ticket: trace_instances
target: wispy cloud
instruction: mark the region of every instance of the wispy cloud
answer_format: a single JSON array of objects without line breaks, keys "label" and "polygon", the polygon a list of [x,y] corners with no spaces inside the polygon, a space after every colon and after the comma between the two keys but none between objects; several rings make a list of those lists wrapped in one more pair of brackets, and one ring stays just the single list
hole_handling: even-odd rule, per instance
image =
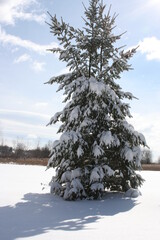
[{"label": "wispy cloud", "polygon": [[48,138],[48,140],[55,138],[56,140],[57,136],[57,129],[54,127],[48,127],[38,124],[30,124],[14,120],[10,120],[3,118],[5,119],[1,119],[1,124],[3,128],[3,133],[6,139],[8,135],[9,136],[14,136],[14,139],[16,139],[16,137],[23,137],[21,136],[28,137],[29,135],[32,136],[37,136],[37,138]]},{"label": "wispy cloud", "polygon": [[[134,5],[132,9],[132,11],[127,13],[128,17],[130,14],[130,17],[135,17],[133,18],[141,16],[148,17],[148,16],[152,17],[152,21],[154,18],[158,18],[160,17],[159,13],[160,7],[160,1],[158,0],[144,0],[138,1],[140,0],[131,1],[135,4]],[[137,7],[134,7],[135,6]]]},{"label": "wispy cloud", "polygon": [[11,52],[14,53],[18,51],[19,50],[18,47],[16,47],[12,49]]},{"label": "wispy cloud", "polygon": [[46,63],[44,62],[34,61],[32,65],[32,69],[37,72],[41,72],[45,70],[44,67]]},{"label": "wispy cloud", "polygon": [[28,13],[20,12],[16,12],[14,16],[15,18],[24,20],[35,21],[39,23],[43,23],[45,22],[46,14],[42,13],[44,14],[37,15],[39,14]]},{"label": "wispy cloud", "polygon": [[34,112],[26,111],[18,110],[4,109],[0,109],[0,114],[6,114],[4,113],[11,114],[18,114],[26,116],[32,116],[39,117],[44,119],[48,119],[46,120],[50,119],[50,115],[38,113],[39,112]]},{"label": "wispy cloud", "polygon": [[158,0],[147,0],[147,4],[148,8],[151,7],[153,7],[160,8],[160,1]]},{"label": "wispy cloud", "polygon": [[40,108],[48,106],[48,103],[46,102],[37,102],[36,104],[35,102],[35,107],[38,108]]},{"label": "wispy cloud", "polygon": [[29,139],[37,139],[39,137],[37,135],[33,134],[28,134],[27,137]]},{"label": "wispy cloud", "polygon": [[49,140],[53,140],[58,138],[57,133],[57,126],[54,126],[56,125],[45,127],[48,122],[50,118],[50,116],[46,114],[42,114],[38,112],[22,111],[7,109],[0,109],[0,129],[2,132],[2,136],[0,136],[0,137],[5,139],[8,145],[8,141],[12,142],[14,140],[18,137],[25,139],[35,139],[37,138]]},{"label": "wispy cloud", "polygon": [[58,44],[54,42],[50,44],[46,45],[43,45],[35,43],[29,40],[25,40],[20,38],[20,37],[9,34],[6,33],[5,30],[0,27],[0,43],[4,45],[7,44],[9,44],[14,47],[21,47],[31,51],[33,51],[39,54],[46,54],[50,51],[46,51],[46,49],[48,49],[53,48],[58,46]]},{"label": "wispy cloud", "polygon": [[14,60],[14,62],[15,64],[27,62],[30,62],[30,68],[36,72],[41,72],[45,70],[45,68],[44,68],[46,64],[45,62],[41,62],[33,60],[31,56],[27,54],[24,54],[20,56]]},{"label": "wispy cloud", "polygon": [[19,63],[29,61],[31,60],[31,56],[27,54],[24,54],[20,56],[14,60],[14,63]]},{"label": "wispy cloud", "polygon": [[[0,23],[12,25],[16,24],[15,23],[16,19],[19,19],[31,21],[35,21],[39,23],[44,23],[44,18],[45,20],[46,16],[38,6],[39,6],[37,1],[35,0],[1,0],[0,3]],[[38,10],[33,12],[32,10],[33,8]]]}]

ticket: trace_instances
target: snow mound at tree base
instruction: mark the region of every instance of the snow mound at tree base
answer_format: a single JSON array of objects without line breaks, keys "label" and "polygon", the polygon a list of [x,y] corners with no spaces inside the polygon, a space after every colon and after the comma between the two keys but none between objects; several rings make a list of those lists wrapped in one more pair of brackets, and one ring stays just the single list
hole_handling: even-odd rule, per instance
[{"label": "snow mound at tree base", "polygon": [[137,189],[130,188],[129,190],[125,192],[125,197],[137,198],[137,197],[141,195],[141,192]]}]

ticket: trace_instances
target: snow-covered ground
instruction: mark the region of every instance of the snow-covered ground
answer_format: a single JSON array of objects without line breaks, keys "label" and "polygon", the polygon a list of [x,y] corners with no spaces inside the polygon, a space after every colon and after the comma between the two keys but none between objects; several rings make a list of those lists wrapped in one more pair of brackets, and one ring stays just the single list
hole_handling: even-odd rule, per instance
[{"label": "snow-covered ground", "polygon": [[[136,198],[125,198],[123,194],[107,194],[103,200],[91,201],[85,200],[72,202],[66,201],[50,194],[47,185],[51,178],[53,169],[45,171],[45,167],[35,166],[30,166],[6,164],[0,164],[0,239],[5,240],[21,239],[48,240],[86,240],[90,239],[95,240],[105,240],[109,239],[114,240],[160,240],[160,172],[154,172],[150,171],[144,172],[140,172],[146,181],[141,189],[142,196]],[[44,190],[42,188],[46,186]]]}]

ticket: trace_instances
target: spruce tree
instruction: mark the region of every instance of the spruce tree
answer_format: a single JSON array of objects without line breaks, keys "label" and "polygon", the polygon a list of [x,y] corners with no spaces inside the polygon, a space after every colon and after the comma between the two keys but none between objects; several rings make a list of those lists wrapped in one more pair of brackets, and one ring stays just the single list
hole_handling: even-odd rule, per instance
[{"label": "spruce tree", "polygon": [[56,169],[56,175],[52,178],[51,185],[51,192],[57,194],[67,200],[84,199],[82,198],[93,199],[100,198],[105,191],[115,190],[122,191],[126,191],[131,188],[138,188],[143,182],[142,177],[136,173],[136,169],[141,168],[141,159],[142,155],[141,146],[146,146],[146,142],[143,135],[134,130],[134,127],[126,121],[126,117],[132,118],[129,109],[129,104],[124,102],[124,98],[131,100],[135,97],[129,92],[124,92],[117,82],[121,77],[121,72],[130,70],[131,66],[128,62],[136,51],[136,49],[125,51],[120,48],[115,47],[115,43],[122,37],[113,33],[115,25],[116,14],[110,16],[110,10],[105,15],[105,5],[99,0],[90,0],[88,9],[84,6],[84,29],[77,29],[65,23],[63,19],[58,21],[56,16],[51,16],[50,30],[58,39],[60,44],[59,48],[49,49],[54,53],[58,53],[60,60],[66,62],[70,72],[59,76],[53,77],[48,81],[49,84],[58,83],[59,85],[58,91],[63,89],[66,96],[65,101],[67,103],[63,110],[55,114],[51,119],[49,124],[54,124],[59,121],[62,123],[57,133],[61,133],[60,139],[55,141],[48,164],[48,168],[52,167]]}]

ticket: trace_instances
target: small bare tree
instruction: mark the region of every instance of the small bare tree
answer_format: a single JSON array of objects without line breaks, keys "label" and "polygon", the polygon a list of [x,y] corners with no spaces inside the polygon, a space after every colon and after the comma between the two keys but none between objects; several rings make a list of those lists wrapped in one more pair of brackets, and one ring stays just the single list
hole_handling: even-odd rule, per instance
[{"label": "small bare tree", "polygon": [[19,158],[23,158],[25,157],[25,153],[27,149],[27,147],[23,140],[24,139],[17,138],[17,139],[13,141],[14,156],[16,159]]},{"label": "small bare tree", "polygon": [[142,153],[142,158],[141,163],[144,164],[151,164],[152,162],[152,154],[151,150],[147,149],[144,149]]}]

